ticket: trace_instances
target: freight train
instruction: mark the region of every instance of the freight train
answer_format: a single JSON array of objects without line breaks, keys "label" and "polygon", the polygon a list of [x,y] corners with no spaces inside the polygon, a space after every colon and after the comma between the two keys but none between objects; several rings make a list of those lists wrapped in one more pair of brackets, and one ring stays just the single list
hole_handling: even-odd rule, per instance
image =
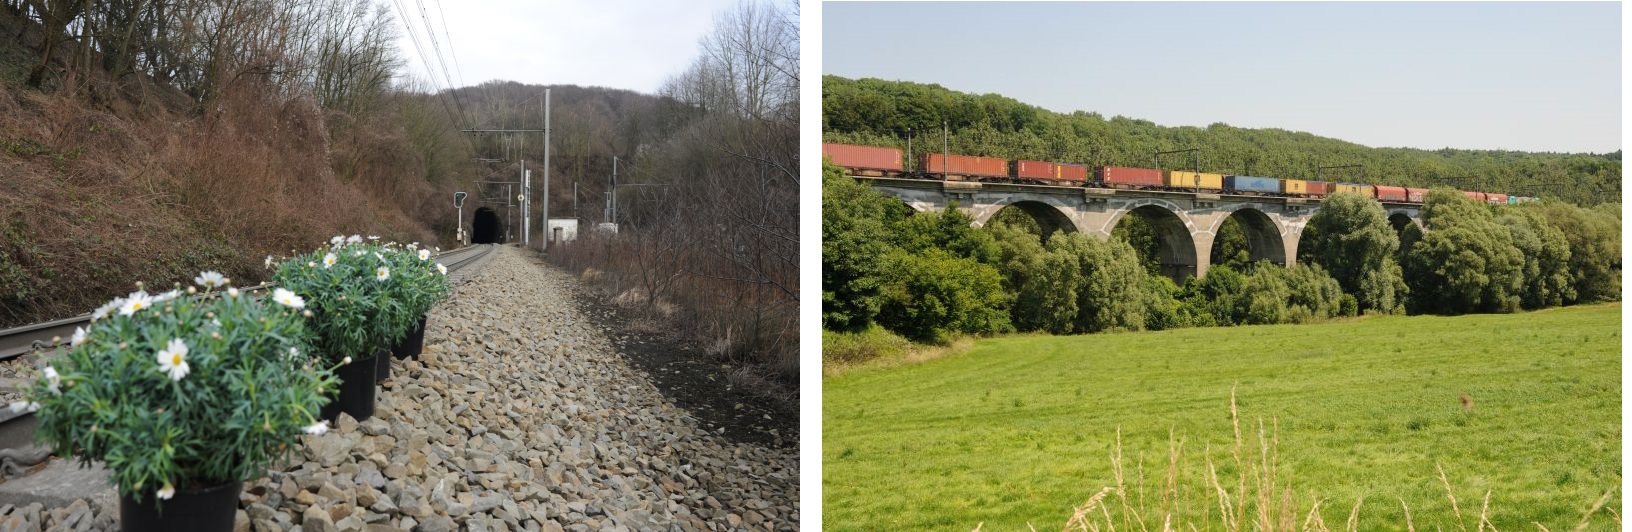
[{"label": "freight train", "polygon": [[[823,143],[823,155],[857,175],[1019,183],[1064,186],[1145,190],[1191,191],[1247,195],[1316,198],[1339,192],[1353,192],[1393,203],[1424,203],[1429,189],[1410,187],[1286,179],[1176,170],[1075,164],[947,154],[919,154],[916,172],[904,170],[903,153],[900,149],[829,143]],[[1530,202],[1538,198],[1463,190],[1468,197],[1494,205]]]}]

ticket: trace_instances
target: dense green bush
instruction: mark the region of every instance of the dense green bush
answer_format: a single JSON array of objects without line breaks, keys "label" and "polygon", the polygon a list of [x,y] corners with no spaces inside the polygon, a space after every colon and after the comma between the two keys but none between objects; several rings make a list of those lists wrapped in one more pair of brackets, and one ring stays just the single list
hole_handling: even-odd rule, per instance
[{"label": "dense green bush", "polygon": [[886,227],[906,208],[897,201],[843,174],[842,169],[824,162],[822,189],[822,294],[824,328],[843,331],[857,331],[865,329],[872,323],[881,305],[879,260],[890,247],[891,233]]},{"label": "dense green bush", "polygon": [[1114,239],[1106,241],[1078,233],[1054,236],[1047,247],[1052,252],[1063,252],[1069,256],[1082,277],[1077,289],[1077,312],[1071,323],[1069,332],[1095,332],[1115,329],[1140,330],[1145,327],[1146,297],[1145,280],[1149,276],[1132,247],[1123,241]]},{"label": "dense green bush", "polygon": [[1460,314],[1472,312],[1508,312],[1518,309],[1524,259],[1506,227],[1496,223],[1489,207],[1450,188],[1439,188],[1432,191],[1423,209],[1424,222],[1428,229],[1406,256],[1405,273],[1411,288],[1412,311],[1442,314]]},{"label": "dense green bush", "polygon": [[1521,273],[1523,284],[1520,295],[1520,306],[1526,309],[1536,309],[1561,305],[1568,299],[1574,299],[1575,291],[1570,282],[1569,264],[1570,252],[1569,243],[1562,231],[1548,223],[1537,210],[1530,208],[1503,209],[1496,220],[1507,228],[1514,244],[1525,258]]},{"label": "dense green bush", "polygon": [[1066,252],[1044,248],[1036,234],[1023,228],[1004,223],[995,223],[989,230],[999,250],[998,268],[1004,273],[1004,287],[1007,292],[1016,296],[1011,311],[1012,322],[1017,330],[1026,331],[1041,330],[1059,334],[1069,332],[1071,323],[1078,310],[1077,291],[1081,281],[1081,273],[1076,267],[1075,258]]},{"label": "dense green bush", "polygon": [[931,343],[945,343],[953,333],[991,333],[1012,331],[1008,313],[1011,296],[1002,289],[1002,277],[995,267],[933,248],[921,254],[915,254],[896,247],[882,257],[882,302],[877,319],[881,325],[912,340]]},{"label": "dense green bush", "polygon": [[1567,240],[1570,253],[1568,270],[1572,273],[1571,284],[1575,293],[1575,298],[1565,297],[1565,304],[1603,300],[1619,300],[1621,290],[1619,266],[1621,262],[1621,222],[1618,204],[1607,204],[1593,210],[1557,202],[1545,202],[1536,206],[1548,223],[1561,230]]},{"label": "dense green bush", "polygon": [[1354,294],[1362,310],[1393,311],[1406,288],[1399,266],[1395,262],[1394,255],[1400,246],[1400,240],[1387,218],[1387,214],[1376,199],[1352,193],[1335,193],[1322,200],[1320,209],[1310,218],[1299,252],[1300,262],[1311,262],[1322,265],[1347,293]]}]

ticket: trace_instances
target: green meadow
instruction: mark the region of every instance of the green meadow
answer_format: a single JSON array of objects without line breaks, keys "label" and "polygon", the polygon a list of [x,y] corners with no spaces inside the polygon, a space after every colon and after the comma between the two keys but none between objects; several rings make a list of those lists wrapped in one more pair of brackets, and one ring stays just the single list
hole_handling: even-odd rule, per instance
[{"label": "green meadow", "polygon": [[[1590,517],[1589,529],[1614,529],[1621,500],[1621,306],[1615,303],[1502,315],[1369,317],[1312,325],[1280,325],[1073,336],[1019,336],[982,340],[955,356],[906,366],[857,369],[823,379],[822,528],[831,530],[970,529],[996,530],[1060,529],[1087,500],[1115,485],[1087,511],[1121,528],[1160,530],[1170,515],[1174,529],[1228,529],[1222,513],[1243,514],[1247,523],[1322,521],[1334,529],[1344,529],[1359,499],[1358,529],[1405,529],[1408,518],[1417,530],[1473,530],[1482,516],[1499,529],[1573,529],[1608,490],[1615,490]],[[1232,388],[1240,422],[1231,421]],[[1120,451],[1121,482],[1113,465]]]}]

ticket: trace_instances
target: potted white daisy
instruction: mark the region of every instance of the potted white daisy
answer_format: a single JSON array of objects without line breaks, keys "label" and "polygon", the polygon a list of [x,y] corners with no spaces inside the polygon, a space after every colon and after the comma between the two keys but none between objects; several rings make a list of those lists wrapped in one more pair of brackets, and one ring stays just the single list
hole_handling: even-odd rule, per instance
[{"label": "potted white daisy", "polygon": [[304,296],[303,304],[315,314],[307,324],[314,334],[313,342],[316,354],[333,364],[341,364],[336,370],[340,383],[334,402],[323,407],[323,417],[333,422],[342,411],[358,420],[367,419],[373,415],[377,356],[387,356],[385,348],[409,326],[411,319],[404,311],[404,301],[394,295],[392,261],[388,258],[389,248],[356,235],[333,238],[326,248],[287,260],[278,265],[273,277],[275,285]]},{"label": "potted white daisy", "polygon": [[231,530],[243,481],[261,476],[270,462],[289,451],[302,433],[321,433],[327,426],[318,419],[318,410],[334,381],[327,368],[307,355],[309,344],[301,298],[291,293],[265,301],[231,288],[220,274],[207,271],[194,280],[200,286],[157,294],[138,291],[95,310],[90,326],[77,329],[65,354],[47,360],[37,380],[23,390],[25,400],[11,405],[14,410],[35,410],[38,422],[36,438],[52,447],[56,455],[103,462],[121,496],[121,520],[124,530]]},{"label": "potted white daisy", "polygon": [[[446,298],[449,290],[446,266],[436,261],[432,250],[420,247],[418,243],[412,243],[400,249],[393,247],[385,256],[393,272],[388,289],[392,297],[402,303],[400,307],[394,307],[394,311],[405,313],[409,318],[409,325],[407,329],[392,334],[391,352],[399,359],[418,356],[422,350],[427,314],[434,305]],[[389,376],[389,359],[380,359],[377,377],[383,379]]]}]

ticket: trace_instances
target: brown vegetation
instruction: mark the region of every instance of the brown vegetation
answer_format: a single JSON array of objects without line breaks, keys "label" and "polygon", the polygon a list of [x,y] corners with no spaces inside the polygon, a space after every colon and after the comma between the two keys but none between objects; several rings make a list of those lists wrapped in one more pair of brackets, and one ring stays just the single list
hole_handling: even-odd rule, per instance
[{"label": "brown vegetation", "polygon": [[[176,40],[180,15],[146,12],[121,26],[139,46],[115,47],[106,31],[124,9],[206,9],[186,2],[82,2],[71,14],[82,33],[72,36],[51,31],[59,4],[0,3],[0,28],[20,37],[0,47],[0,264],[0,325],[13,325],[85,313],[105,299],[132,290],[135,280],[160,287],[189,279],[203,268],[219,270],[243,284],[263,279],[262,257],[308,248],[338,233],[375,234],[400,240],[438,243],[439,234],[452,239],[452,221],[427,216],[464,177],[434,163],[433,155],[462,148],[447,117],[427,112],[435,102],[429,96],[389,90],[381,81],[393,65],[377,12],[359,9],[367,2],[334,2],[304,15],[326,20],[331,33],[287,33],[275,40],[266,33],[286,30],[299,5],[245,10],[231,25],[196,29],[222,39],[213,50],[187,49],[212,70],[187,74],[162,62]],[[326,50],[306,49],[327,36],[334,43],[338,27],[355,22],[376,32]],[[339,52],[358,54],[344,69],[316,65]]]},{"label": "brown vegetation", "polygon": [[[702,53],[689,69],[670,80],[648,121],[667,133],[656,142],[628,142],[617,152],[622,160],[617,191],[617,235],[588,232],[578,241],[551,249],[553,261],[575,270],[594,269],[611,294],[634,294],[634,305],[653,315],[672,314],[671,320],[715,358],[737,368],[734,379],[746,383],[775,380],[788,389],[797,388],[798,224],[798,57],[797,14],[765,4],[743,4],[717,17],[715,28],[701,43]],[[673,305],[677,311],[663,312],[664,305]]]}]

